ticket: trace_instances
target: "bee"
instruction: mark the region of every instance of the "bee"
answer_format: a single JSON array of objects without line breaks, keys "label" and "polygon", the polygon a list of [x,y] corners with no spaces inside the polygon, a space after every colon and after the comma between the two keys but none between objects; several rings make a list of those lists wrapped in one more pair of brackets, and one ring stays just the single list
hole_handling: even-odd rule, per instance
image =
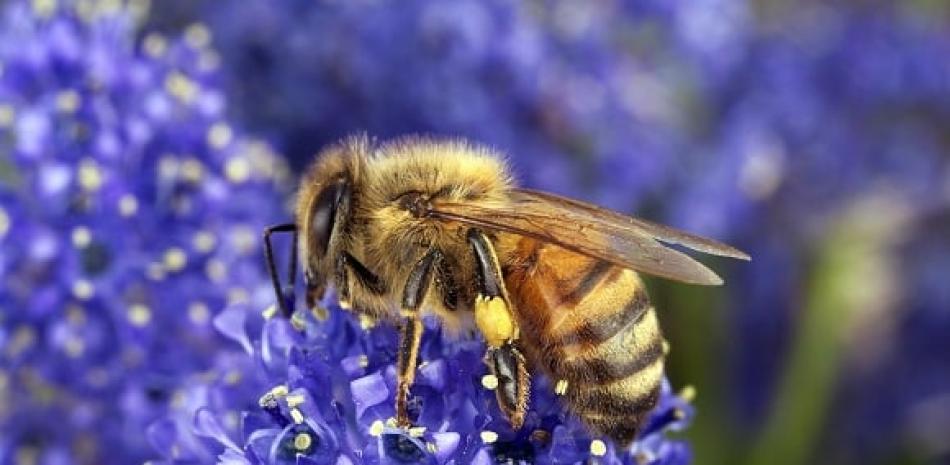
[{"label": "bee", "polygon": [[294,257],[291,261],[290,285],[282,289],[274,264],[271,235],[278,232],[293,233],[295,252],[302,262],[307,304],[312,307],[330,285],[335,286],[342,308],[397,325],[400,335],[397,368],[396,422],[403,427],[411,426],[407,404],[417,365],[423,315],[436,315],[448,333],[461,335],[479,332],[487,343],[485,362],[497,381],[496,396],[500,409],[515,429],[522,427],[528,406],[531,372],[540,372],[552,379],[568,410],[581,419],[593,434],[607,437],[623,446],[633,441],[644,418],[657,402],[664,365],[664,339],[639,272],[692,284],[719,285],[723,281],[704,265],[666,245],[676,245],[705,253],[748,260],[750,256],[728,245],[553,194],[516,187],[503,157],[490,149],[460,140],[408,138],[377,145],[364,136],[347,139],[322,151],[302,179],[296,201],[295,222],[267,228],[264,235],[267,263],[281,310],[289,316],[293,303]]}]

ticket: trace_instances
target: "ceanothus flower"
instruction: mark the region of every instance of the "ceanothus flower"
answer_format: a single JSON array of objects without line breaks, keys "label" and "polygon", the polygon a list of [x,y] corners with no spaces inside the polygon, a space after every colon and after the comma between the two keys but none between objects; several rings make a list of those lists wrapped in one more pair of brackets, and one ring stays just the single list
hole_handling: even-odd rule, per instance
[{"label": "ceanothus flower", "polygon": [[184,399],[179,385],[187,376],[210,368],[224,340],[218,337],[211,321],[230,302],[259,302],[267,281],[260,262],[259,230],[282,213],[282,184],[287,172],[280,159],[264,144],[240,136],[225,117],[225,97],[216,85],[217,57],[208,45],[209,31],[200,25],[190,29],[181,40],[152,35],[135,41],[135,22],[142,14],[142,2],[36,1],[5,2],[0,21],[0,342],[0,462],[102,464],[140,462],[153,455],[143,433],[147,426]]},{"label": "ceanothus flower", "polygon": [[[238,119],[274,137],[298,165],[320,146],[357,129],[385,137],[412,131],[462,135],[492,144],[509,155],[528,186],[574,195],[627,212],[635,208],[674,226],[734,242],[757,258],[729,276],[727,306],[738,310],[715,313],[737,343],[715,354],[735,385],[720,400],[749,437],[756,435],[768,414],[789,346],[794,343],[803,291],[809,278],[808,258],[847,207],[882,188],[909,194],[914,210],[937,209],[946,197],[950,72],[947,6],[930,2],[885,2],[786,4],[766,5],[745,1],[512,2],[434,1],[317,3],[283,0],[249,1],[222,9],[222,2],[204,2],[210,26],[226,45],[222,61]],[[876,459],[867,443],[901,453],[901,421],[868,422],[846,409],[814,413],[846,428],[828,427],[825,443],[839,446],[857,461]],[[926,328],[946,328],[940,317],[930,319],[922,309],[940,306],[936,298],[911,307],[924,322],[905,333],[895,332],[889,344],[913,351],[918,343],[940,339]],[[867,411],[876,411],[879,389],[864,391]],[[903,365],[902,350],[878,366]],[[856,429],[871,440],[853,441],[842,435]],[[912,291],[917,285],[907,272],[900,286]],[[900,402],[902,411],[912,410],[917,398]],[[740,435],[731,446],[746,446],[748,439]],[[882,369],[876,376],[890,380],[891,371]],[[698,434],[716,435],[715,427]]]},{"label": "ceanothus flower", "polygon": [[[547,463],[572,463],[592,458],[606,464],[688,463],[691,454],[685,443],[669,438],[667,433],[685,428],[693,414],[689,388],[677,396],[664,381],[660,400],[635,443],[627,450],[618,449],[611,442],[590,437],[581,423],[565,411],[551,385],[543,376],[534,377],[529,410],[523,428],[513,431],[498,408],[491,376],[482,362],[485,346],[481,340],[450,340],[442,335],[437,320],[426,319],[416,380],[410,395],[410,415],[414,426],[406,430],[395,426],[396,361],[398,346],[395,328],[357,317],[333,305],[330,309],[298,310],[288,319],[279,316],[274,305],[249,320],[245,306],[233,306],[216,318],[216,327],[244,349],[241,379],[229,384],[214,381],[195,384],[192,390],[210,401],[198,409],[182,408],[174,419],[150,429],[153,444],[187,453],[195,446],[204,454],[216,448],[195,438],[211,438],[217,445],[219,463],[248,465],[398,463],[446,464]],[[215,380],[224,379],[236,362],[230,360],[201,376]],[[191,433],[167,425],[189,420],[193,422]]]}]

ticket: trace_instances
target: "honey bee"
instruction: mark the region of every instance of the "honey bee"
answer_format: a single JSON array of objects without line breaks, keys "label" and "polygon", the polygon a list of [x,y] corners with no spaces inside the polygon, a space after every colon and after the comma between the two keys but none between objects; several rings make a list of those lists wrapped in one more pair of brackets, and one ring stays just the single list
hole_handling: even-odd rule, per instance
[{"label": "honey bee", "polygon": [[627,446],[635,437],[644,417],[657,403],[664,364],[664,343],[654,310],[638,272],[693,284],[718,286],[723,281],[705,266],[667,245],[672,244],[705,253],[748,260],[750,256],[728,245],[556,195],[516,187],[502,157],[490,149],[462,141],[408,138],[376,146],[367,137],[351,137],[323,151],[301,180],[294,222],[269,228],[264,235],[268,265],[281,310],[290,315],[295,259],[291,260],[290,286],[282,288],[275,268],[270,237],[275,232],[292,232],[305,279],[307,305],[313,306],[331,283],[336,289],[342,307],[376,319],[393,322],[400,331],[396,424],[407,428],[411,423],[407,406],[415,374],[424,314],[437,315],[447,332],[462,335],[478,330],[487,344],[485,362],[497,381],[496,402],[514,429],[522,427],[528,405],[530,373],[537,370],[554,380],[567,408],[587,425],[591,432]]}]

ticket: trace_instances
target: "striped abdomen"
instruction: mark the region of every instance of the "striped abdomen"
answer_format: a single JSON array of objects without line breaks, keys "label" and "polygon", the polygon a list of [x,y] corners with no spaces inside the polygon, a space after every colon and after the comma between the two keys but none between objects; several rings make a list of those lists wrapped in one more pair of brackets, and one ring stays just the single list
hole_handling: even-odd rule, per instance
[{"label": "striped abdomen", "polygon": [[641,280],[635,272],[553,246],[523,238],[508,262],[506,282],[521,328],[522,345],[536,364],[543,367],[554,384],[566,389],[563,393],[567,406],[597,434],[606,435],[619,444],[627,444],[634,439],[643,419],[656,403],[663,372],[663,340],[654,311]]}]

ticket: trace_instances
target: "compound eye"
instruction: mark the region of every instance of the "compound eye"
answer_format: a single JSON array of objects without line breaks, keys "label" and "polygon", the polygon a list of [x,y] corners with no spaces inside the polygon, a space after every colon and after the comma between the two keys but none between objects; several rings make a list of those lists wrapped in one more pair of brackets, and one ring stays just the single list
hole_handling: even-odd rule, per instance
[{"label": "compound eye", "polygon": [[311,217],[310,232],[313,238],[313,243],[316,247],[317,251],[322,255],[326,253],[333,229],[336,217],[336,213],[345,191],[345,182],[341,180],[336,182],[322,190],[314,204]]}]

